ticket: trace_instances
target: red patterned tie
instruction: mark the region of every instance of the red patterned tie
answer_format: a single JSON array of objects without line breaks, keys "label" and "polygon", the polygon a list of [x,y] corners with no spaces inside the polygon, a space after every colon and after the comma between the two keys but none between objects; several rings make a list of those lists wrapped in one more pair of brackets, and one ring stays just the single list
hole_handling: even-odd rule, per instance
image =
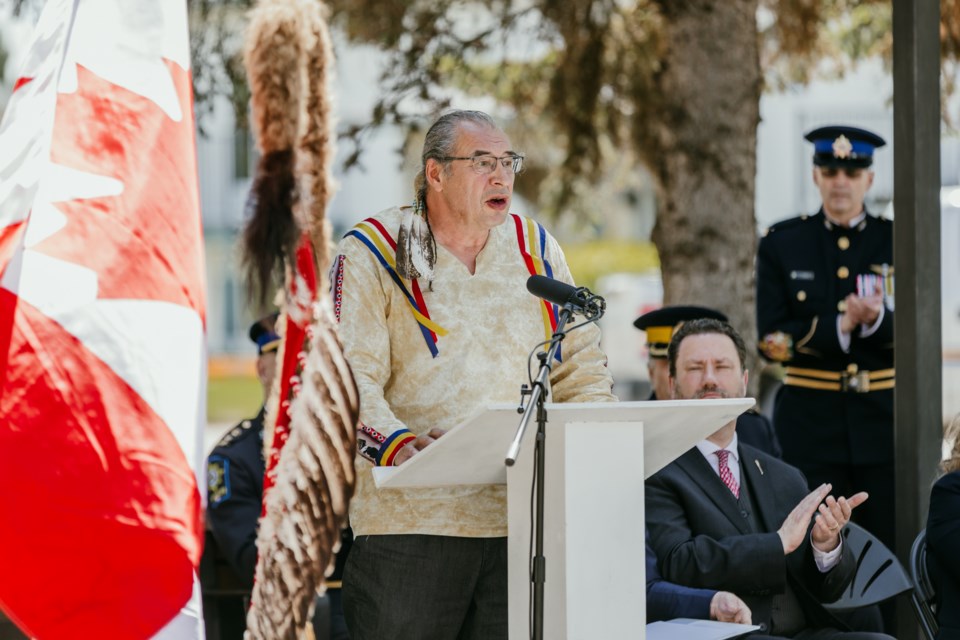
[{"label": "red patterned tie", "polygon": [[719,460],[719,474],[721,479],[734,495],[735,497],[739,498],[739,487],[728,465],[728,458],[731,453],[723,448],[715,452]]}]

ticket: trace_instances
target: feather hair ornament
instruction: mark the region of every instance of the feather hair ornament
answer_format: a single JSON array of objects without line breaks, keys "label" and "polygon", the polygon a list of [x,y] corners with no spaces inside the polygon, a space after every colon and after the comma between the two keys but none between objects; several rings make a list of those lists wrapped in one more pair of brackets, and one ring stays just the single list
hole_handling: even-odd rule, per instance
[{"label": "feather hair ornament", "polygon": [[405,208],[402,216],[397,240],[396,269],[401,276],[408,279],[424,278],[432,282],[434,278],[434,269],[437,254],[435,238],[430,227],[425,206],[426,184],[422,171],[417,177],[415,183],[415,200],[413,208]]},{"label": "feather hair ornament", "polygon": [[[260,300],[266,298],[266,287],[278,271],[283,274],[282,344],[277,356],[279,373],[267,404],[269,411],[265,426],[267,470],[264,480],[264,502],[257,542],[259,555],[245,638],[255,639],[292,639],[309,637],[313,604],[332,565],[355,485],[354,457],[359,401],[356,386],[338,339],[327,297],[318,295],[327,288],[324,277],[329,259],[329,226],[324,213],[335,189],[329,170],[333,154],[331,102],[327,86],[333,59],[326,19],[326,7],[318,0],[260,0],[250,15],[245,54],[257,140],[263,154],[251,194],[253,214],[244,232],[246,263],[253,280],[259,272]],[[269,157],[283,161],[266,162]]]}]

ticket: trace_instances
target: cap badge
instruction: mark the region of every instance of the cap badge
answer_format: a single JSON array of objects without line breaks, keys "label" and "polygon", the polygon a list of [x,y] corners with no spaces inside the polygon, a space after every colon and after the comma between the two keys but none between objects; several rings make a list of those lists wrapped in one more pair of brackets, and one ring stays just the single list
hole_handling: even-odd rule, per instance
[{"label": "cap badge", "polygon": [[844,159],[849,157],[853,147],[849,139],[845,135],[841,135],[835,139],[832,145],[833,154],[835,158]]}]

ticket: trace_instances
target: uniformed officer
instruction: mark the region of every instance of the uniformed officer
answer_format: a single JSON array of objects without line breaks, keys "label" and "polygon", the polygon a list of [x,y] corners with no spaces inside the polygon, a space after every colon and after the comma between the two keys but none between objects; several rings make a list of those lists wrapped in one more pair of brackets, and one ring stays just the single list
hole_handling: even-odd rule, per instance
[{"label": "uniformed officer", "polygon": [[[243,421],[228,432],[218,443],[209,456],[207,462],[208,496],[207,523],[218,545],[243,585],[252,589],[257,558],[256,542],[258,521],[261,513],[265,464],[263,441],[264,435],[264,410],[262,406],[256,417]],[[327,582],[328,591],[325,598],[318,599],[314,619],[315,636],[319,639],[341,640],[348,637],[340,599],[339,583],[352,536],[348,529],[343,535],[334,573]],[[277,364],[277,353],[281,340],[275,329],[277,313],[256,321],[250,328],[249,337],[258,347],[257,374],[262,387],[265,401],[275,375]]]},{"label": "uniformed officer", "polygon": [[[244,585],[252,587],[257,557],[256,542],[257,524],[261,511],[265,462],[263,451],[263,428],[264,410],[262,406],[256,417],[242,421],[223,436],[211,453],[207,460],[208,502],[207,521],[218,544]],[[276,353],[281,341],[273,326],[276,319],[275,315],[257,321],[250,327],[249,338],[258,346],[257,373],[266,398],[276,370]]]},{"label": "uniformed officer", "polygon": [[[634,327],[645,331],[648,351],[648,370],[652,388],[649,400],[670,399],[668,347],[673,334],[684,322],[702,318],[706,318],[727,321],[725,314],[713,309],[697,306],[677,306],[662,307],[642,315],[634,321]],[[778,458],[783,454],[772,425],[768,419],[753,408],[738,417],[736,431],[740,440]]]},{"label": "uniformed officer", "polygon": [[805,215],[772,225],[759,243],[757,263],[757,320],[760,352],[765,358],[785,365],[785,379],[775,401],[774,424],[783,448],[784,459],[803,470],[812,488],[829,481],[837,494],[850,495],[854,489],[867,491],[871,498],[856,510],[854,519],[894,549],[893,329],[894,312],[892,221],[869,214],[863,200],[874,179],[870,168],[875,150],[886,143],[880,136],[862,129],[840,125],[815,129],[804,137],[814,145],[813,179],[822,197],[822,208],[814,215]]}]

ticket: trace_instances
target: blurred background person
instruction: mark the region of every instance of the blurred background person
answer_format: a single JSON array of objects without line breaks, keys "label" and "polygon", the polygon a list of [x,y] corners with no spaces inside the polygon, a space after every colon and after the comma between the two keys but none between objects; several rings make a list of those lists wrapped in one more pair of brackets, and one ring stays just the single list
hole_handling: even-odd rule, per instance
[{"label": "blurred background person", "polygon": [[855,520],[879,538],[889,549],[895,549],[893,392],[895,382],[893,336],[894,311],[892,221],[870,214],[863,201],[873,182],[873,152],[886,144],[881,137],[866,130],[845,126],[826,126],[811,131],[804,137],[814,145],[812,177],[821,195],[822,206],[815,215],[804,215],[772,225],[759,242],[757,261],[757,322],[760,352],[767,360],[784,364],[786,374],[775,401],[773,421],[786,461],[802,470],[812,488],[828,482],[844,496],[863,489],[872,497],[856,513]]},{"label": "blurred background person", "polygon": [[[222,437],[207,458],[208,502],[206,520],[217,547],[235,573],[239,584],[248,591],[240,603],[227,603],[219,608],[221,638],[241,638],[246,627],[245,620],[257,559],[256,541],[259,517],[261,513],[265,467],[264,446],[264,407],[276,374],[278,350],[281,340],[275,329],[278,315],[274,313],[257,321],[250,327],[249,338],[257,345],[258,353],[256,368],[263,395],[263,405],[255,417],[242,421]],[[326,582],[328,592],[316,602],[314,629],[317,640],[345,640],[349,638],[342,610],[340,595],[341,572],[353,538],[348,528],[343,534],[334,572]]]}]

